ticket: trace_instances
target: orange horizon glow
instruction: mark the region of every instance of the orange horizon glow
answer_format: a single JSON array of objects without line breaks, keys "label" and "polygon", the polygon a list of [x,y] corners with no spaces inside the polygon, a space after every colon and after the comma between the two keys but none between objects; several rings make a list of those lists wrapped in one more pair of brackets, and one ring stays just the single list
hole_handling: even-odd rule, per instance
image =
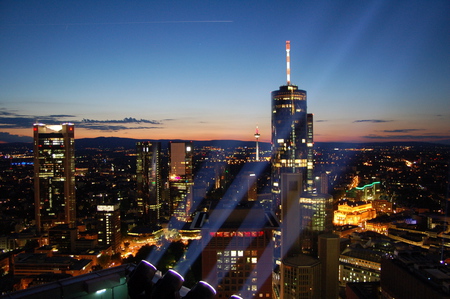
[{"label": "orange horizon glow", "polygon": [[[178,130],[168,129],[140,130],[129,130],[105,132],[93,130],[89,130],[84,128],[76,128],[75,133],[75,139],[107,137],[127,138],[141,140],[192,140],[199,141],[222,140],[236,140],[250,142],[255,142],[254,131],[254,126],[252,129],[242,130],[232,133],[224,131],[210,130],[203,131],[197,130],[179,132]],[[436,142],[440,140],[433,138],[426,138],[419,136],[415,140],[413,137],[409,139],[399,138],[385,134],[381,134],[376,138],[369,138],[362,136],[355,136],[340,134],[339,130],[331,129],[327,132],[320,130],[314,130],[318,133],[314,137],[314,142],[360,143],[387,142]],[[20,129],[10,130],[9,133],[23,137],[28,137],[32,138],[32,128],[30,129]],[[270,134],[264,134],[265,129],[259,138],[259,142],[267,143],[271,143],[271,138]],[[358,132],[358,135],[362,135],[363,132]],[[1,140],[0,143],[8,143]]]}]

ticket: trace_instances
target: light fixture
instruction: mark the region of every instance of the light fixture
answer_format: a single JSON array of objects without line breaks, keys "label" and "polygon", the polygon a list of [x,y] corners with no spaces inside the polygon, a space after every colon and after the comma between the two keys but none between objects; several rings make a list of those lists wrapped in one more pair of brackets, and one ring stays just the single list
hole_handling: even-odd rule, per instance
[{"label": "light fixture", "polygon": [[153,285],[152,280],[157,270],[155,266],[148,262],[144,260],[142,260],[133,271],[130,275],[127,285],[128,285],[128,293],[130,298],[132,299],[141,297],[143,293],[147,294],[151,294]]},{"label": "light fixture", "polygon": [[180,274],[173,270],[170,270],[165,273],[163,277],[156,282],[153,289],[151,298],[164,299],[175,299],[179,298],[178,292],[182,286],[184,279]]},{"label": "light fixture", "polygon": [[211,285],[204,281],[200,281],[195,285],[194,285],[188,293],[182,298],[185,299],[213,299],[216,294],[215,290]]}]

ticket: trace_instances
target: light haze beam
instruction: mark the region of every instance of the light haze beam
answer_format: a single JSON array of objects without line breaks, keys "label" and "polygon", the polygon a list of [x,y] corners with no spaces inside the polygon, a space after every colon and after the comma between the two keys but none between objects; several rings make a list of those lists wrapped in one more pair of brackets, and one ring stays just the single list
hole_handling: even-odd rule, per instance
[{"label": "light haze beam", "polygon": [[189,23],[234,23],[230,20],[206,20],[202,21],[196,20],[191,21],[187,20],[188,21],[155,21],[133,22],[95,22],[89,23],[91,22],[79,23],[52,23],[44,24],[46,23],[34,24],[29,23],[21,24],[2,24],[4,25],[17,26],[21,25],[28,26],[78,26],[101,25],[129,25],[152,24],[166,24]]}]

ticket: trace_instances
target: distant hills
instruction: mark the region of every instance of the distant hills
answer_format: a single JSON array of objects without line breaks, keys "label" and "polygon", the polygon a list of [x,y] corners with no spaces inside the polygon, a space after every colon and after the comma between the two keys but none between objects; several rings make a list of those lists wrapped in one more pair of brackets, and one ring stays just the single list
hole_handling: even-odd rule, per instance
[{"label": "distant hills", "polygon": [[[187,142],[192,141],[196,147],[211,146],[215,146],[223,148],[232,147],[255,147],[255,141],[226,140],[211,140],[207,141],[185,140],[165,140],[133,139],[129,138],[107,137],[97,137],[99,138],[94,138],[76,139],[76,147],[85,148],[93,147],[112,148],[121,147],[125,149],[131,149],[136,147],[136,143],[140,141],[144,141],[161,142],[163,148],[167,148],[170,142]],[[260,147],[264,150],[265,148],[270,149],[270,143],[260,142]]]},{"label": "distant hills", "polygon": [[[76,139],[76,149],[102,148],[109,149],[117,148],[130,149],[135,149],[137,141],[156,141],[161,142],[163,148],[167,148],[170,142],[188,141],[192,141],[196,147],[210,146],[214,147],[215,146],[222,148],[251,147],[255,147],[255,141],[227,140],[211,140],[207,141],[185,140],[158,140],[138,139],[114,137],[99,137],[95,138],[90,138]],[[439,143],[419,142],[414,142],[410,141],[406,142],[382,142],[360,143],[328,142],[316,142],[314,146],[329,148],[349,148],[373,146],[408,146],[412,145],[421,146],[434,146],[439,145],[450,146],[450,139]],[[13,143],[0,143],[0,150],[3,150],[23,147],[28,149],[32,149],[32,143],[17,142]],[[260,149],[264,151],[270,150],[270,143],[264,142],[259,142]]]}]

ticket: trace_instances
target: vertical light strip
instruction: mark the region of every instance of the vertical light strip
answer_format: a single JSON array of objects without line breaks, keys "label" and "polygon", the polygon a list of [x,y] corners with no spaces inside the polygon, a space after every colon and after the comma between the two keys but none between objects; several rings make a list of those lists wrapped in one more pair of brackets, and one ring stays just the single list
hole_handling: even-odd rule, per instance
[{"label": "vertical light strip", "polygon": [[290,83],[290,41],[286,41],[286,53],[287,69],[287,85],[290,85],[291,81]]}]

